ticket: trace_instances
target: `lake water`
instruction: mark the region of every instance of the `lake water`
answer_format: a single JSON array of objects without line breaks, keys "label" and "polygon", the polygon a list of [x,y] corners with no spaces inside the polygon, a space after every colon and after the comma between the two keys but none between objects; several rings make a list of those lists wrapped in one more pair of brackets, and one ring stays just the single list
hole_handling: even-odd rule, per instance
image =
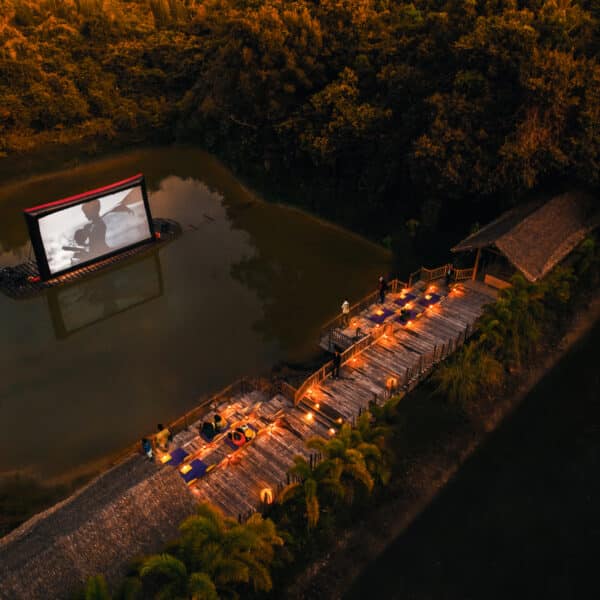
[{"label": "lake water", "polygon": [[383,249],[348,232],[286,206],[263,202],[211,156],[195,149],[177,147],[137,150],[62,171],[5,184],[0,189],[0,267],[24,261],[31,253],[22,210],[144,172],[153,216],[175,219],[183,226],[183,235],[165,247],[80,282],[49,291],[31,300],[14,300],[0,293],[0,421],[3,431],[0,447],[0,474],[22,470],[45,481],[81,469],[126,446],[194,406],[199,398],[223,387],[241,376],[267,372],[277,361],[302,361],[316,350],[319,326],[336,314],[343,299],[355,300],[375,288],[377,277],[390,269],[391,255]]}]

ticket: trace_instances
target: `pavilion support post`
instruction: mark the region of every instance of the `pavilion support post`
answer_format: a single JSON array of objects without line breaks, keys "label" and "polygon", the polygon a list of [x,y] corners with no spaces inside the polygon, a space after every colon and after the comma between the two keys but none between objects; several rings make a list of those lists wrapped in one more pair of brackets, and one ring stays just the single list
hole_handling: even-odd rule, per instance
[{"label": "pavilion support post", "polygon": [[481,252],[481,248],[478,248],[477,251],[474,268],[473,269],[472,280],[475,280],[477,275],[478,267],[480,259]]}]

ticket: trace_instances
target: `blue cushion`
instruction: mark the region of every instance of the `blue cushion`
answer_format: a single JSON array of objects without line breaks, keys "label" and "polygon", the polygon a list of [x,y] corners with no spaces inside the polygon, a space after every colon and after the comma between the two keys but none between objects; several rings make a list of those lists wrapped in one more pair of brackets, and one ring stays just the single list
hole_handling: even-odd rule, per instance
[{"label": "blue cushion", "polygon": [[404,298],[399,298],[395,300],[394,301],[395,304],[401,307],[403,307],[408,303],[415,299],[417,297],[413,294],[411,293],[407,293]]},{"label": "blue cushion", "polygon": [[189,454],[182,448],[178,448],[171,452],[170,451],[171,458],[166,464],[173,466],[177,466],[181,464]]},{"label": "blue cushion", "polygon": [[394,313],[394,311],[386,308],[382,308],[384,309],[381,309],[382,314],[373,313],[366,318],[370,319],[373,322],[380,324],[388,317]]},{"label": "blue cushion", "polygon": [[186,473],[180,473],[186,483],[188,483],[203,476],[206,472],[208,465],[199,459],[195,459],[190,463],[191,469]]}]

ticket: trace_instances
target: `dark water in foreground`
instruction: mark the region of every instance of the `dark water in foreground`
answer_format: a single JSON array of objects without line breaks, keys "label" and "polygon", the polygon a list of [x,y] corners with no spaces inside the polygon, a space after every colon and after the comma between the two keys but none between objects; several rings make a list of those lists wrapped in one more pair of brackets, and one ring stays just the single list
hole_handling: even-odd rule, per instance
[{"label": "dark water in foreground", "polygon": [[118,266],[93,278],[29,300],[14,301],[0,293],[0,474],[22,470],[46,480],[82,467],[124,447],[155,428],[156,422],[171,420],[194,406],[199,397],[221,388],[241,376],[267,371],[279,360],[300,361],[315,350],[318,330],[325,320],[335,315],[344,297],[355,299],[374,289],[378,274],[389,270],[392,256],[381,248],[343,230],[287,207],[264,203],[246,189],[216,160],[201,151],[185,148],[164,148],[133,151],[69,170],[0,187],[0,266],[19,263],[30,254],[21,209],[97,187],[140,172],[146,173],[153,215],[179,220],[184,230],[182,237],[153,254]]},{"label": "dark water in foreground", "polygon": [[348,600],[367,598],[410,600],[539,598],[574,599],[598,598],[597,562],[600,539],[600,373],[598,366],[600,327],[598,323],[594,330],[531,392],[515,415],[505,423],[461,470],[459,474],[410,528],[373,564],[361,575],[347,596]]}]

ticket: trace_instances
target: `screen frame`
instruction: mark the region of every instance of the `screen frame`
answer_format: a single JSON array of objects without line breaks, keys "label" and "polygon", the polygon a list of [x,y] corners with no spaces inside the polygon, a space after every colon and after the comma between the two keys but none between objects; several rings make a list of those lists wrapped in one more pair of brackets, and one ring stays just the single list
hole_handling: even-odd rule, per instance
[{"label": "screen frame", "polygon": [[[99,262],[136,247],[156,242],[156,237],[154,233],[152,217],[149,204],[144,175],[138,174],[128,178],[96,189],[55,201],[25,209],[24,214],[36,260],[40,277],[44,281],[56,278],[73,271],[81,269],[88,265]],[[143,201],[149,228],[149,236],[143,239],[105,254],[52,273],[49,266],[45,249],[42,241],[39,223],[42,218],[67,208],[85,203],[89,201],[103,197],[109,194],[136,187],[141,187]]]}]

